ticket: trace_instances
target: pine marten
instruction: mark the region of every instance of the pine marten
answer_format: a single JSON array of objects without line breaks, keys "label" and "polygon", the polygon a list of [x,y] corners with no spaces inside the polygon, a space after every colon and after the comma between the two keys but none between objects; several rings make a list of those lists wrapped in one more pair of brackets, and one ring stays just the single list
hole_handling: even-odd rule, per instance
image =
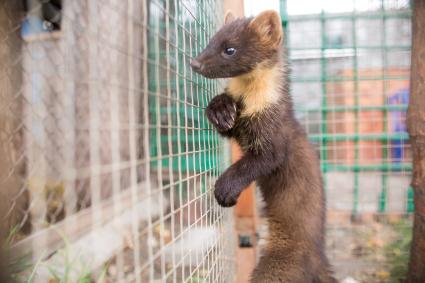
[{"label": "pine marten", "polygon": [[256,181],[265,202],[265,211],[269,228],[269,238],[262,256],[252,275],[252,282],[286,282],[290,283],[323,282],[335,282],[324,249],[325,200],[318,158],[304,131],[294,116],[292,102],[288,92],[288,68],[286,55],[283,46],[283,32],[279,15],[273,11],[266,11],[253,18],[233,19],[232,14],[226,17],[225,24],[212,38],[206,48],[190,64],[194,71],[208,78],[230,78],[225,92],[213,98],[206,109],[206,116],[222,136],[230,138],[234,138],[243,150],[243,157],[227,169],[216,181],[214,193],[217,201],[221,206],[228,207],[235,205],[240,194],[251,182]]}]

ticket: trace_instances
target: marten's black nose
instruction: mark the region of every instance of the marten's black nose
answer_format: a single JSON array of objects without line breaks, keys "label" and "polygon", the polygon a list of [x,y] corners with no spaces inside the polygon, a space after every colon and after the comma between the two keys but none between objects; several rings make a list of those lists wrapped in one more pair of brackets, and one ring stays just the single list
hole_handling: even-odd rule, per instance
[{"label": "marten's black nose", "polygon": [[198,71],[200,70],[202,66],[200,62],[195,59],[193,59],[190,63],[191,66],[194,71]]}]

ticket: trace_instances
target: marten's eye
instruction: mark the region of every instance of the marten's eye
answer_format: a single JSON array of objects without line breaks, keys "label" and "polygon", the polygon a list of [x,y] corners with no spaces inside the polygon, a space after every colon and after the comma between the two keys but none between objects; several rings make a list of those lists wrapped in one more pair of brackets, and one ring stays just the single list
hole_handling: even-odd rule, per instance
[{"label": "marten's eye", "polygon": [[224,51],[224,55],[225,54],[228,56],[232,56],[236,53],[236,49],[232,47],[228,47],[230,48],[226,48]]}]

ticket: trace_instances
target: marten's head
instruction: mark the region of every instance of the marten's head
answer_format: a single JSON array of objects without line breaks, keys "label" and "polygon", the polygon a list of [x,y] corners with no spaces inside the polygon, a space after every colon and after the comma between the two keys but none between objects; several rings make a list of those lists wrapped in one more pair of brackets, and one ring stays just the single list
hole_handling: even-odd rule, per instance
[{"label": "marten's head", "polygon": [[272,67],[279,61],[279,52],[283,38],[283,34],[280,17],[275,11],[265,11],[253,18],[235,19],[232,14],[227,14],[225,21],[225,25],[214,35],[207,46],[191,63],[192,69],[196,72],[208,78],[225,78],[239,76],[251,72],[260,64]]}]

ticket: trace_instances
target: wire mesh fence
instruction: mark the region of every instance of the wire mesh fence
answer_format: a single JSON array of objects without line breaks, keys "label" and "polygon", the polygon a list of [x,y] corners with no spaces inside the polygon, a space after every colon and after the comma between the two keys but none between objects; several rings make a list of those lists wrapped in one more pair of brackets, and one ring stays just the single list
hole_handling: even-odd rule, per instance
[{"label": "wire mesh fence", "polygon": [[199,53],[222,22],[222,1],[162,0],[81,0],[19,1],[7,0],[0,3],[0,86],[0,152],[1,207],[5,208],[4,219],[15,278],[37,282],[74,282],[101,278],[109,282],[231,282],[233,274],[233,234],[231,213],[217,205],[211,192],[215,179],[227,165],[227,146],[207,122],[203,110],[209,100],[221,90],[222,82],[207,80],[192,72],[189,65],[190,58]]},{"label": "wire mesh fence", "polygon": [[[308,1],[281,0],[281,12],[291,64],[291,90],[295,103],[296,113],[320,155],[328,208],[328,237],[329,253],[336,268],[339,279],[355,274],[360,282],[400,282],[407,260],[407,251],[411,224],[409,218],[402,220],[413,211],[413,194],[409,185],[411,173],[411,154],[406,127],[406,112],[409,94],[409,80],[411,33],[411,12],[410,1],[398,0]],[[381,219],[381,221],[351,226],[349,219],[355,220],[364,219]],[[350,216],[343,220],[340,215]],[[394,220],[394,216],[403,216]]]},{"label": "wire mesh fence", "polygon": [[[328,204],[330,209],[341,210],[351,210],[353,214],[365,212],[397,212],[404,213],[411,212],[412,202],[408,183],[411,169],[411,156],[406,129],[405,116],[408,100],[410,57],[410,19],[411,13],[408,1],[359,1],[343,4],[339,12],[338,7],[326,5],[329,1],[321,1],[316,14],[297,14],[297,6],[290,1],[282,1],[282,12],[287,31],[289,52],[292,65],[292,90],[297,108],[297,114],[312,140],[317,146],[321,155],[321,162],[328,194]],[[378,178],[371,178],[369,172]]]}]

